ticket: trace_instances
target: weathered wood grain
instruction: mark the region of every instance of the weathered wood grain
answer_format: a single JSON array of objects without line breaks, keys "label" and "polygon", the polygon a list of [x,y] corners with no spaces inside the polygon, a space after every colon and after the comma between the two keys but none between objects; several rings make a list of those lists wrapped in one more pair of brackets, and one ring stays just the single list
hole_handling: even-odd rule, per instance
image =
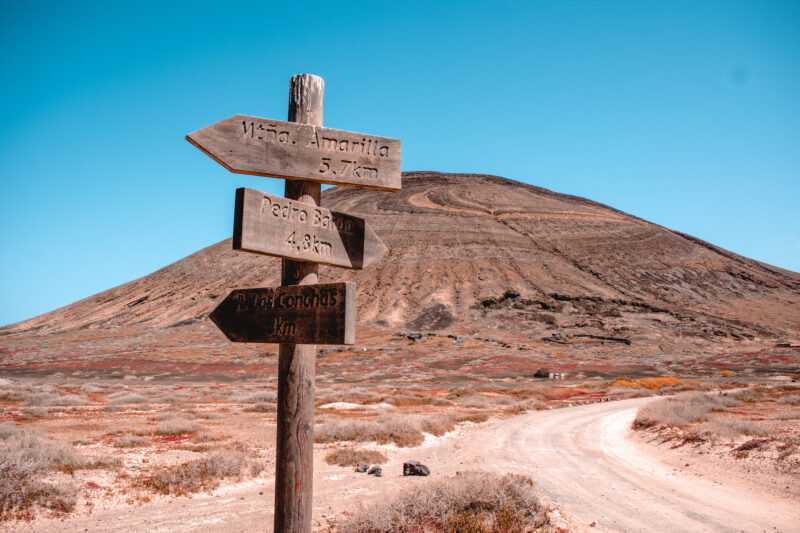
[{"label": "weathered wood grain", "polygon": [[356,289],[354,282],[306,285],[269,288],[235,289],[210,313],[210,318],[232,342],[309,344],[353,344],[355,339]]},{"label": "weathered wood grain", "polygon": [[[314,424],[316,353],[316,345],[280,344],[276,430],[276,462],[274,512],[274,533],[311,533],[313,508],[313,476]],[[324,82],[322,78],[308,74],[293,76],[290,83],[288,121],[310,124],[321,127],[323,123],[324,107]],[[310,262],[299,262],[284,258],[282,262],[281,285],[310,285],[318,283],[318,264]],[[321,185],[310,181],[287,181],[285,183],[285,197],[312,206],[320,206]]]},{"label": "weathered wood grain", "polygon": [[398,191],[401,187],[401,146],[399,140],[305,124],[241,115],[237,115],[186,135],[187,140],[199,148],[232,172],[332,184],[353,186],[372,189]]},{"label": "weathered wood grain", "polygon": [[314,206],[247,188],[239,188],[236,192],[233,249],[282,257],[300,261],[308,261],[355,269],[361,269],[379,260],[387,251],[385,244],[362,218],[331,211],[319,206]]}]

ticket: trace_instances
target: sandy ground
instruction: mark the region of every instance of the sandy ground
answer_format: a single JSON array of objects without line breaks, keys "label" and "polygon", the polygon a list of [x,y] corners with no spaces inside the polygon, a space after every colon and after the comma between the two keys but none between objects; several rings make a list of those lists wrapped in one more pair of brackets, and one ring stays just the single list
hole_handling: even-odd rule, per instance
[{"label": "sandy ground", "polygon": [[[426,478],[402,478],[402,461],[417,459],[432,467],[432,477],[443,477],[465,470],[485,470],[526,474],[536,480],[546,498],[557,504],[579,531],[684,532],[722,531],[787,532],[800,531],[800,502],[719,472],[698,474],[677,468],[658,458],[665,452],[631,437],[629,428],[638,407],[653,399],[645,398],[531,413],[516,417],[462,428],[441,438],[428,438],[421,447],[410,449],[380,446],[390,456],[383,478],[376,478],[324,463],[324,446],[318,450],[315,467],[315,524],[320,528],[339,513],[354,510],[404,488],[427,482]],[[211,493],[187,498],[158,498],[145,505],[98,501],[92,513],[78,513],[63,520],[41,519],[29,524],[14,524],[14,531],[161,532],[260,532],[272,530],[272,471],[267,471],[262,478],[225,486]]]}]

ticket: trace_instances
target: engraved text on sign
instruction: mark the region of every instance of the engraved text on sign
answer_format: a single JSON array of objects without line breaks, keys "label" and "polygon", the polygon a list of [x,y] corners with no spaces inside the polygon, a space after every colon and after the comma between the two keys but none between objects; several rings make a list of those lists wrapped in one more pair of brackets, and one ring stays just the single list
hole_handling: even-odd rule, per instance
[{"label": "engraved text on sign", "polygon": [[189,134],[186,138],[233,172],[279,177],[386,190],[400,190],[400,141],[393,139],[303,124],[238,115]]},{"label": "engraved text on sign", "polygon": [[239,188],[236,193],[233,244],[233,249],[289,258],[294,260],[328,264],[342,267],[360,269],[381,258],[386,250],[385,245],[361,218],[271,195],[253,189]]},{"label": "engraved text on sign", "polygon": [[214,310],[210,315],[211,320],[234,342],[284,343],[297,344],[353,344],[355,340],[355,283],[350,282],[312,285],[299,285],[271,288],[237,289],[231,292]]}]

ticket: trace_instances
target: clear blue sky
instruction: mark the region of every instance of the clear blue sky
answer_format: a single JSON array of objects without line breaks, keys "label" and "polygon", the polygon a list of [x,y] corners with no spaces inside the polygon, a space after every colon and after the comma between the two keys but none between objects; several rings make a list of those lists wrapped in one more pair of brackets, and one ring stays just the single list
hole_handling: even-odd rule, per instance
[{"label": "clear blue sky", "polygon": [[280,194],[282,181],[230,174],[184,140],[185,133],[238,113],[285,119],[288,79],[293,73],[313,72],[326,78],[326,125],[400,138],[403,142],[403,169],[492,173],[600,201],[652,221],[694,235],[744,255],[800,272],[800,1],[459,2],[197,2],[159,2],[3,2],[0,23],[0,324],[21,320],[148,273],[230,235],[234,188],[245,185]]}]

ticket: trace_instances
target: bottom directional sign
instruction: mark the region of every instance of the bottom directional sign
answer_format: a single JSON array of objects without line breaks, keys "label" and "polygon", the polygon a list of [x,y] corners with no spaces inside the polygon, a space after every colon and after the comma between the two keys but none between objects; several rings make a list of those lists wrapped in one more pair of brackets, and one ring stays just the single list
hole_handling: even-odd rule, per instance
[{"label": "bottom directional sign", "polygon": [[210,314],[210,318],[232,342],[246,342],[301,344],[355,344],[356,287],[354,282],[312,285],[300,285],[271,288],[238,289],[231,292]]}]

